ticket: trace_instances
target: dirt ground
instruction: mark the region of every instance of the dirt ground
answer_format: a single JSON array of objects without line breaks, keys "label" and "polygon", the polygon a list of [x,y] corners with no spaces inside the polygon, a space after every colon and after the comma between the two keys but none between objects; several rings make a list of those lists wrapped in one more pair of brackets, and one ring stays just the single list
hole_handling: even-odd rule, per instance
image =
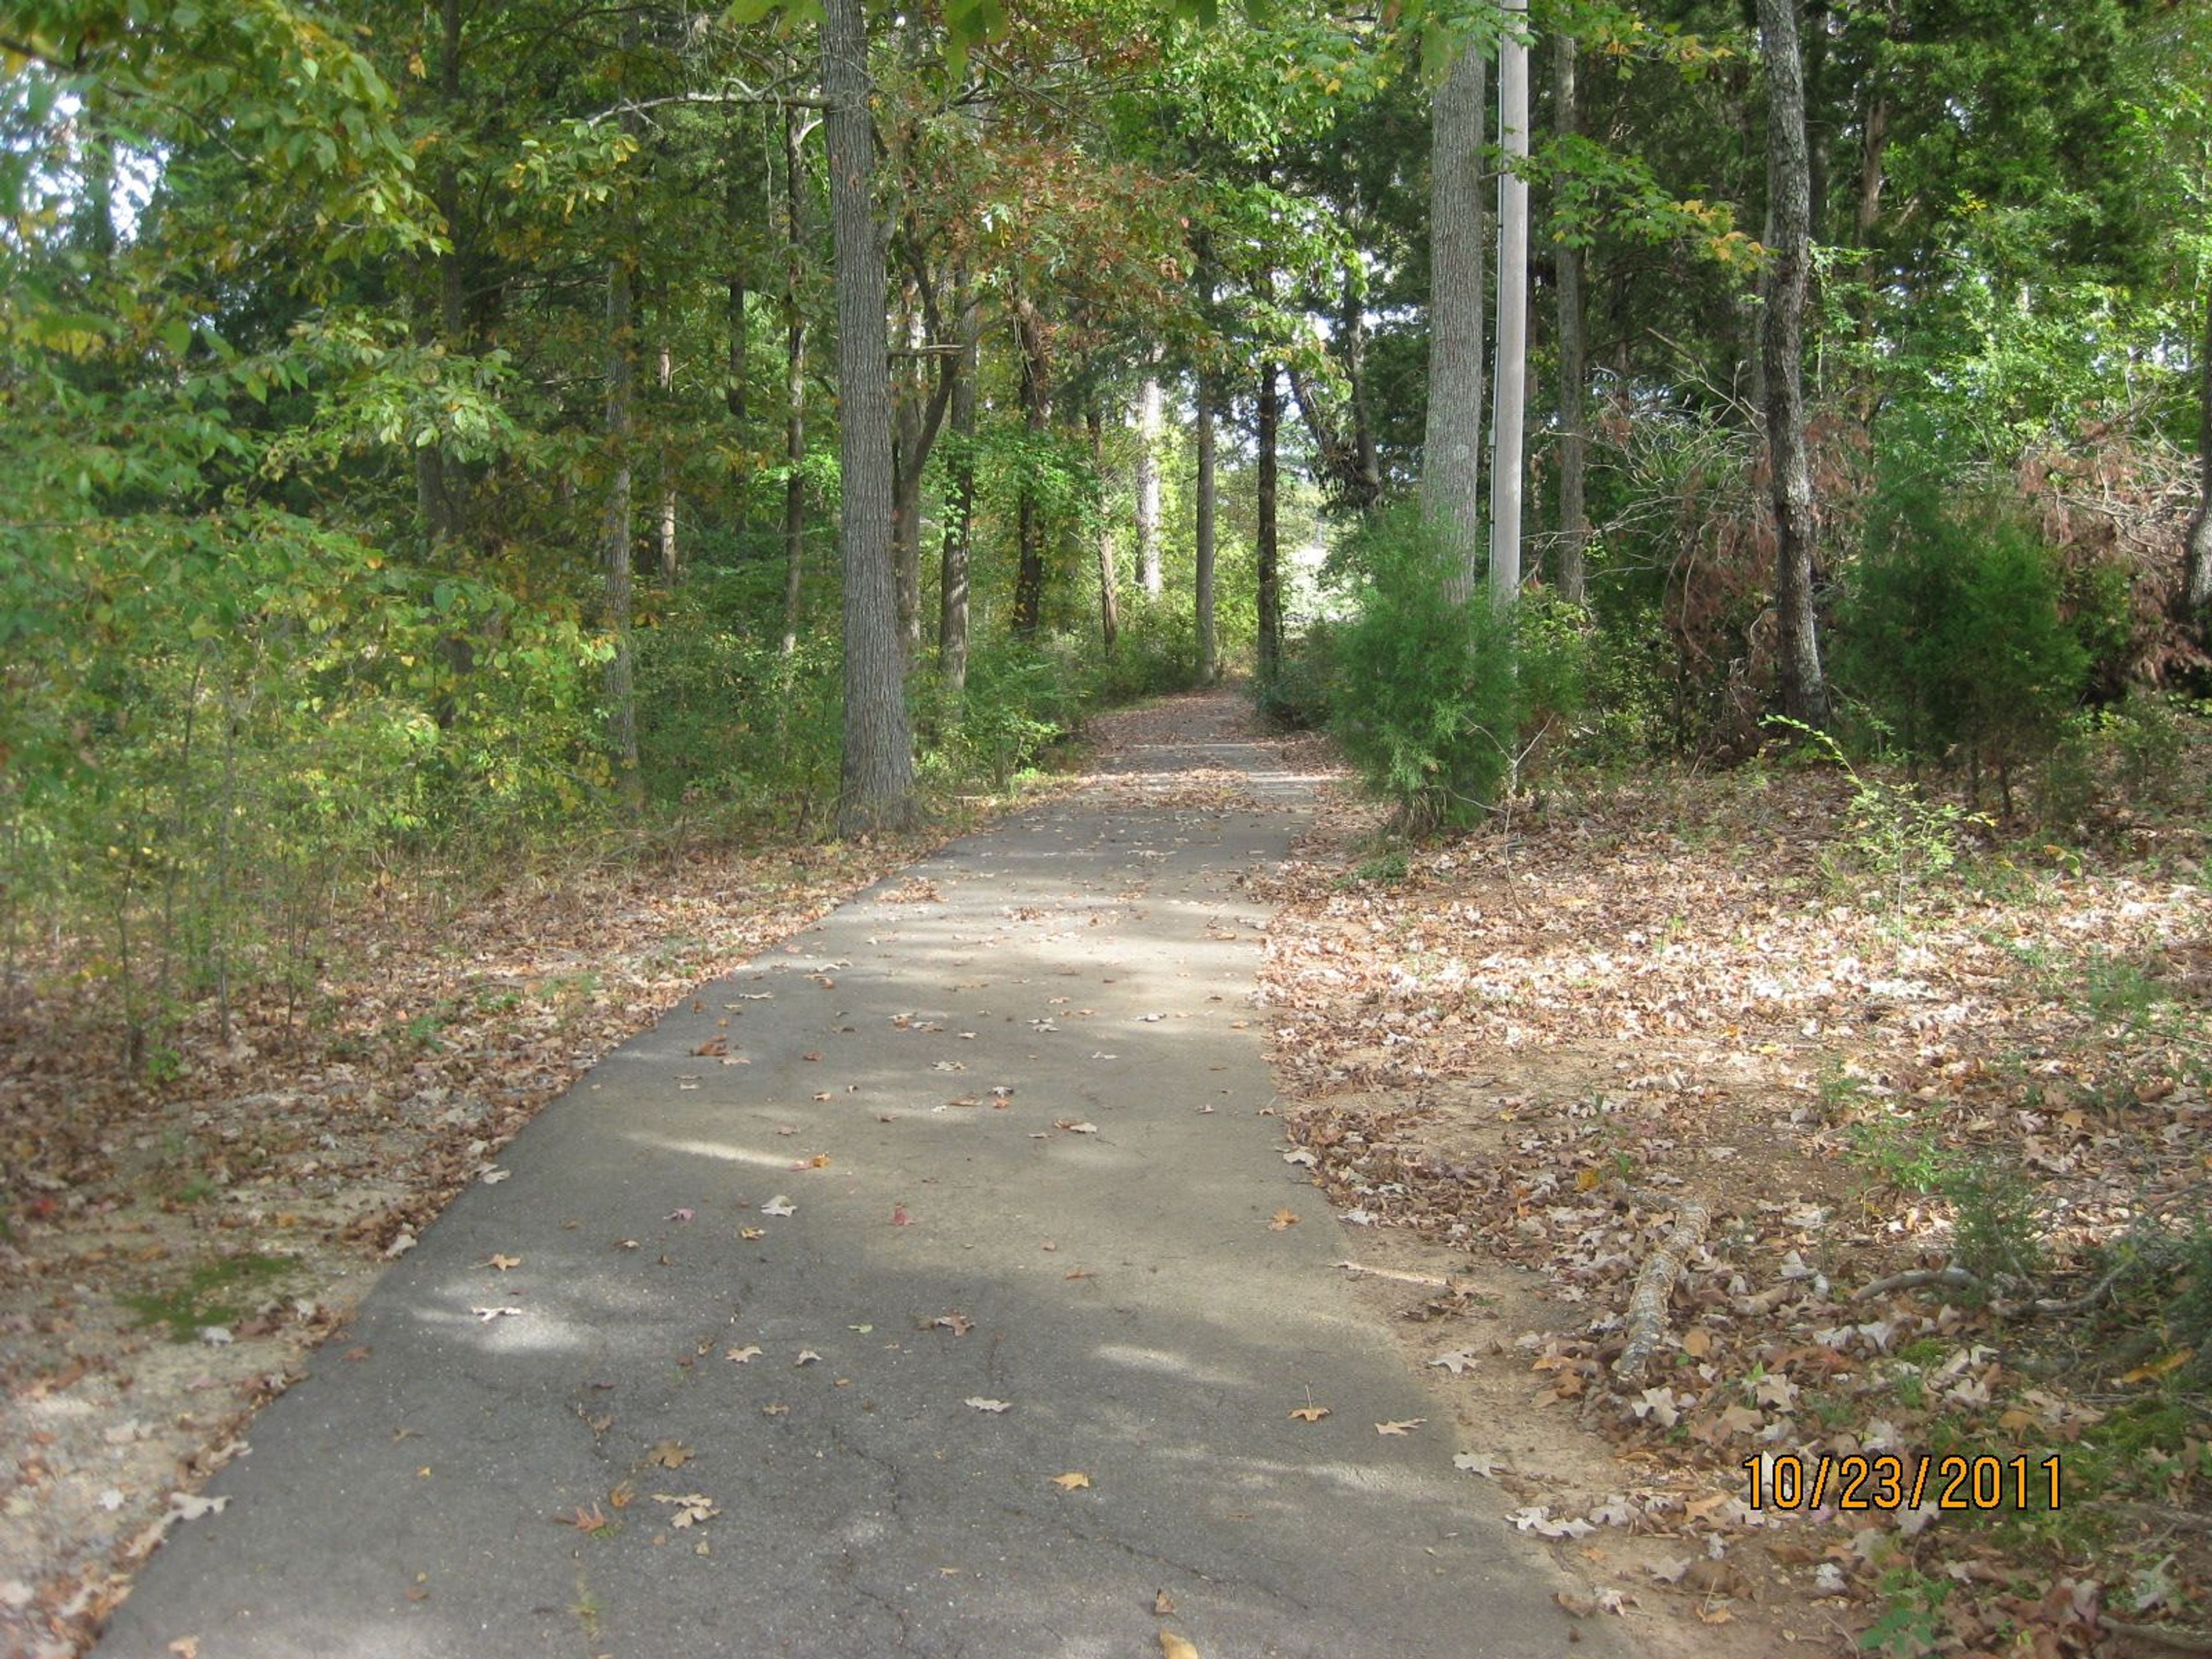
[{"label": "dirt ground", "polygon": [[[1279,904],[1264,978],[1293,1151],[1340,1207],[1351,1265],[1458,1418],[1479,1477],[1499,1480],[1591,1586],[1597,1611],[1671,1610],[1638,1632],[1656,1651],[2081,1655],[2212,1650],[2205,1642],[2206,1398],[2172,1309],[2190,1297],[2190,1270],[2155,1267],[2204,1223],[2205,1003],[2212,991],[2204,833],[2183,813],[2106,827],[2103,853],[1991,843],[1951,867],[1874,867],[1852,852],[1854,788],[1834,772],[1753,769],[1729,777],[1624,781],[1454,840],[1398,848],[1371,809],[1340,789],[1297,866],[1261,883]],[[1924,1455],[2011,1485],[1945,1507],[1929,1487],[1836,1499],[1854,1459],[1888,1455],[1911,1476]],[[1693,1213],[1649,1358],[1623,1376],[1632,1291]],[[1826,1468],[1837,1479],[1819,1498],[1775,1485]]]}]

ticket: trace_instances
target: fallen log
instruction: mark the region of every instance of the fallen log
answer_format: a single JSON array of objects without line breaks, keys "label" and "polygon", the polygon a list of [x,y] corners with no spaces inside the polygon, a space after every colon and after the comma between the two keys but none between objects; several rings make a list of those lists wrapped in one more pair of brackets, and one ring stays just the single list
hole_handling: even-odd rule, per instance
[{"label": "fallen log", "polygon": [[1674,1285],[1691,1255],[1702,1242],[1711,1217],[1708,1205],[1698,1199],[1680,1200],[1673,1229],[1641,1268],[1629,1304],[1626,1344],[1612,1370],[1625,1381],[1637,1380],[1668,1331],[1668,1308]]}]

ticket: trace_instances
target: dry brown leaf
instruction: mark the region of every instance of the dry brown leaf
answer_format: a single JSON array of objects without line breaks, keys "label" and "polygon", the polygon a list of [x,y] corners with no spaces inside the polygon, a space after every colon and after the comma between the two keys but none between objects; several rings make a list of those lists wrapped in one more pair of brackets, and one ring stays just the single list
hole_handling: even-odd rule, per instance
[{"label": "dry brown leaf", "polygon": [[1317,1422],[1332,1414],[1332,1407],[1310,1405],[1291,1410],[1287,1414],[1291,1418],[1310,1423]]},{"label": "dry brown leaf", "polygon": [[974,1322],[958,1311],[951,1311],[931,1321],[931,1328],[945,1328],[950,1330],[957,1336],[963,1336],[974,1328]]},{"label": "dry brown leaf", "polygon": [[1277,1231],[1282,1231],[1298,1224],[1302,1218],[1296,1212],[1285,1207],[1278,1210],[1269,1222],[1270,1229]]},{"label": "dry brown leaf", "polygon": [[1152,1610],[1156,1616],[1169,1616],[1176,1612],[1175,1604],[1169,1594],[1164,1588],[1157,1591]]},{"label": "dry brown leaf", "polygon": [[669,1469],[678,1468],[696,1456],[695,1451],[679,1440],[667,1437],[657,1443],[647,1450],[646,1462]]},{"label": "dry brown leaf", "polygon": [[1093,1484],[1089,1474],[1079,1471],[1070,1471],[1052,1478],[1051,1484],[1066,1492],[1091,1487]]},{"label": "dry brown leaf", "polygon": [[1384,1436],[1409,1436],[1413,1430],[1424,1425],[1426,1420],[1423,1416],[1412,1419],[1378,1423],[1375,1426],[1378,1434]]},{"label": "dry brown leaf", "polygon": [[1193,1643],[1180,1635],[1163,1629],[1158,1634],[1164,1659],[1200,1659],[1200,1651]]},{"label": "dry brown leaf", "polygon": [[522,1258],[495,1253],[489,1258],[485,1265],[496,1271],[504,1273],[522,1265]]}]

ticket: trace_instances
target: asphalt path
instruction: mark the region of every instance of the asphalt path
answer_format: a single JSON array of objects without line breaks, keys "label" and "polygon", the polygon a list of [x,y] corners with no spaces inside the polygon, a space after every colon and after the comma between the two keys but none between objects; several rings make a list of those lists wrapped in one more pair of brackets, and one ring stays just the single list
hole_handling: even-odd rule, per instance
[{"label": "asphalt path", "polygon": [[1266,918],[1237,878],[1285,854],[1307,811],[1308,788],[1215,697],[1178,703],[1085,790],[952,844],[671,1012],[544,1112],[375,1287],[349,1331],[251,1425],[251,1446],[208,1489],[224,1506],[173,1528],[96,1650],[101,1659],[316,1656],[318,1659],[683,1659],[725,1655],[1066,1659],[1197,1653],[1414,1658],[1622,1652],[1618,1623],[1574,1626],[1553,1603],[1553,1564],[1508,1527],[1486,1484],[1452,1468],[1453,1431],[1331,1266],[1345,1246],[1322,1196],[1285,1159],[1252,988]]}]

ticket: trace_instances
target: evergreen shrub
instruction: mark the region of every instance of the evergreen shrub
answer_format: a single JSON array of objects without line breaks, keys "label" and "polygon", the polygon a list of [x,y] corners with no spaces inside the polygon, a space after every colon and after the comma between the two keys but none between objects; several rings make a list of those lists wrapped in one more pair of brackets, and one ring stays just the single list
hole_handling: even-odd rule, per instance
[{"label": "evergreen shrub", "polygon": [[1339,575],[1354,589],[1358,614],[1335,637],[1331,726],[1368,787],[1394,802],[1407,827],[1419,830],[1471,824],[1515,785],[1522,761],[1546,726],[1574,708],[1580,690],[1581,635],[1533,600],[1520,605],[1518,619],[1498,617],[1480,588],[1463,603],[1453,604],[1445,594],[1449,558],[1435,534],[1411,508],[1401,508],[1364,525],[1336,556]]}]

